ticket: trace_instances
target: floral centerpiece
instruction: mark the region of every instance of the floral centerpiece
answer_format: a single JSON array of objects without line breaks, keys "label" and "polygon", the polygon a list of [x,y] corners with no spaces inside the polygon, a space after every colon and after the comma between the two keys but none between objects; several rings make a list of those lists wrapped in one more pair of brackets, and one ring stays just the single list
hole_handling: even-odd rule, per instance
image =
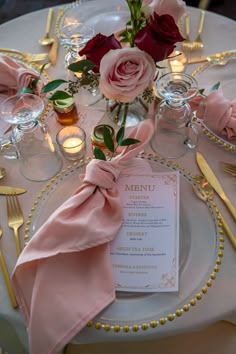
[{"label": "floral centerpiece", "polygon": [[54,90],[62,84],[68,83],[65,91],[56,91],[48,98],[54,100],[66,98],[77,93],[80,87],[87,87],[94,88],[98,87],[104,98],[114,101],[119,113],[123,115],[121,125],[125,126],[129,106],[138,96],[148,103],[152,102],[155,96],[153,92],[153,83],[158,75],[158,70],[162,67],[157,63],[164,60],[173,52],[176,43],[184,40],[179,31],[177,24],[178,19],[182,16],[185,11],[185,2],[181,0],[126,0],[130,13],[130,19],[125,28],[117,33],[112,34],[108,36],[99,33],[89,41],[79,53],[82,59],[69,65],[68,69],[77,74],[77,79],[72,81],[58,80],[49,83],[43,88],[43,92],[48,92]]}]

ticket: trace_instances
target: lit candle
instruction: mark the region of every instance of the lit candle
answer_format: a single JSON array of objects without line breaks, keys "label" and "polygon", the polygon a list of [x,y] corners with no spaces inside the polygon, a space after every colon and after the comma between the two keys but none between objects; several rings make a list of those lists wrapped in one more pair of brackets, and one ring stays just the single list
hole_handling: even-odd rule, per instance
[{"label": "lit candle", "polygon": [[185,69],[185,65],[180,61],[176,59],[175,60],[171,60],[170,63],[172,73],[173,72],[183,72]]},{"label": "lit candle", "polygon": [[186,68],[187,62],[187,58],[184,54],[177,50],[171,54],[171,58],[169,60],[169,65],[172,72],[184,72]]},{"label": "lit candle", "polygon": [[83,147],[83,141],[79,138],[72,137],[67,139],[63,142],[63,147],[65,152],[67,153],[74,154],[79,153]]},{"label": "lit candle", "polygon": [[85,131],[81,128],[76,126],[67,126],[69,127],[62,128],[58,133],[56,137],[57,142],[62,153],[65,158],[71,160],[75,160],[80,159],[84,156],[86,148],[86,135]]}]

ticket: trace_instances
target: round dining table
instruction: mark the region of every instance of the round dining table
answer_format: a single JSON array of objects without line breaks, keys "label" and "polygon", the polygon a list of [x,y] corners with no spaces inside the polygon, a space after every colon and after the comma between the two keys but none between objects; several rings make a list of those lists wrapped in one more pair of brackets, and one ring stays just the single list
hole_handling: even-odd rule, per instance
[{"label": "round dining table", "polygon": [[[233,353],[232,348],[226,346],[225,340],[231,343],[236,334],[236,307],[236,252],[225,234],[222,249],[223,258],[219,270],[212,278],[206,293],[181,316],[163,325],[159,325],[155,328],[141,329],[135,332],[97,330],[94,326],[85,328],[71,340],[71,347],[68,346],[67,353],[77,352],[74,348],[78,345],[78,353],[86,352],[86,344],[89,349],[89,353],[111,352],[115,353],[121,350],[132,353],[144,351],[156,353],[159,349],[167,353],[195,353],[200,344],[194,336],[199,332],[200,340],[205,346],[205,353],[211,353],[213,349],[210,343],[210,352],[206,341],[215,342],[214,352],[218,354],[218,350],[227,354]],[[25,15],[0,25],[0,48],[11,48],[27,53],[42,53],[50,49],[41,47],[38,40],[44,32],[48,9],[44,9]],[[0,274],[0,345],[10,354],[28,354],[28,345],[27,330],[20,310],[12,308],[1,271]],[[206,11],[204,26],[202,36],[204,47],[201,51],[188,53],[190,57],[208,54],[235,49],[235,42],[236,23],[232,20],[217,14]],[[220,168],[219,161],[236,163],[236,149],[229,149],[225,143],[210,137],[205,132],[201,131],[197,149],[204,155],[232,202],[236,207],[236,192],[232,177]],[[7,159],[0,155],[0,163],[7,171],[7,176],[1,180],[1,185],[17,186],[27,189],[27,193],[19,196],[25,222],[39,194],[47,182],[33,182],[24,178],[19,171],[19,161]],[[5,196],[0,195],[0,221],[3,231],[3,235],[0,246],[8,268],[9,273],[12,273],[16,262],[16,251],[12,231],[8,226],[7,219],[6,200]],[[64,64],[65,48],[59,46],[56,65],[50,65],[46,70],[51,79],[66,77]],[[174,161],[193,175],[198,175],[200,172],[196,162],[195,150],[189,150],[186,154]],[[215,194],[214,200],[232,231],[236,234],[236,224],[221,199]],[[190,16],[191,36],[195,37],[200,12],[198,8],[187,7]],[[228,75],[235,74],[233,60],[223,68]],[[186,72],[191,74],[201,65],[197,63],[187,65]],[[21,244],[24,244],[25,224],[20,230]],[[107,27],[104,21],[105,34],[120,29]],[[85,107],[87,116],[94,113],[95,108]],[[52,124],[54,137],[60,128],[58,124]],[[72,162],[63,159],[63,168],[67,168]],[[204,82],[204,70],[200,76],[196,75]],[[213,79],[217,82],[217,68]],[[217,340],[225,345],[225,352]],[[199,266],[201,262],[201,252],[199,252]],[[195,282],[194,274],[190,281]],[[98,117],[102,116],[100,107]],[[223,336],[223,330],[229,331]],[[193,207],[191,213],[196,213]],[[214,326],[208,331],[208,326]],[[100,1],[96,1],[98,8]],[[193,344],[190,351],[191,340]],[[95,0],[88,3],[94,4]],[[54,27],[56,19],[54,15]],[[204,250],[204,242],[201,249]],[[102,348],[99,352],[99,344]],[[40,338],[40,327],[38,333]]]}]

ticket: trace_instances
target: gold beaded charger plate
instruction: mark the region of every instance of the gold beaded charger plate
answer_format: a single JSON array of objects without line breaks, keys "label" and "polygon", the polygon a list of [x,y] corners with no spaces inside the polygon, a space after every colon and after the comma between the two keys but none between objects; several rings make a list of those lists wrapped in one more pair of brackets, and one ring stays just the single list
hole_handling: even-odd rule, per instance
[{"label": "gold beaded charger plate", "polygon": [[99,2],[99,5],[97,0],[92,0],[90,1],[83,2],[78,1],[71,4],[65,7],[64,13],[60,20],[58,30],[59,31],[62,26],[71,23],[79,22],[90,27],[94,29],[95,34],[100,33],[106,35],[110,35],[124,28],[130,17],[129,11],[126,2],[123,0],[104,0]]},{"label": "gold beaded charger plate", "polygon": [[[179,292],[151,293],[116,292],[116,300],[103,311],[92,321],[87,326],[95,329],[103,328],[106,332],[126,332],[151,329],[175,319],[186,313],[202,299],[209,291],[215,291],[211,287],[217,275],[223,254],[223,231],[218,216],[218,209],[210,202],[204,203],[197,198],[193,190],[193,185],[199,186],[191,174],[180,166],[158,156],[142,154],[137,157],[147,160],[154,172],[164,172],[172,170],[179,171],[180,175],[180,242],[179,251],[180,255],[179,272]],[[36,231],[61,204],[70,197],[73,191],[77,189],[80,183],[79,175],[84,173],[90,158],[76,162],[67,168],[46,184],[42,191],[37,197],[29,215],[25,235],[26,242],[31,239]]]},{"label": "gold beaded charger plate", "polygon": [[[231,101],[236,99],[236,53],[229,53],[222,59],[217,62],[207,62],[202,64],[193,71],[192,75],[197,79],[198,83],[199,89],[203,88],[205,89],[204,93],[208,94],[209,91],[215,84],[220,83],[220,88],[224,96]],[[195,117],[195,121],[202,127],[203,132],[209,139],[230,151],[236,153],[236,136],[230,139],[225,135],[218,134],[213,131],[204,124],[201,120]]]}]

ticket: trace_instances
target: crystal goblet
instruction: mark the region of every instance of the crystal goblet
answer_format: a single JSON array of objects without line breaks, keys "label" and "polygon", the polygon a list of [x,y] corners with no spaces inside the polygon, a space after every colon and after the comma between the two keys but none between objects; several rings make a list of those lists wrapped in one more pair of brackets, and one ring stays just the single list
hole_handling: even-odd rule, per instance
[{"label": "crystal goblet", "polygon": [[160,155],[167,158],[177,158],[184,155],[188,149],[192,149],[196,148],[198,141],[198,130],[191,120],[192,112],[188,101],[196,95],[198,91],[198,85],[196,80],[188,74],[176,72],[168,73],[159,78],[156,83],[157,92],[162,99],[157,109],[157,114],[155,122],[155,131],[150,143],[153,150]]},{"label": "crystal goblet", "polygon": [[[63,25],[59,30],[59,39],[61,44],[67,49],[67,53],[65,57],[66,70],[70,64],[77,62],[85,58],[79,55],[79,52],[94,35],[95,34],[94,29],[82,23],[76,21],[71,23]],[[102,96],[98,88],[87,85],[78,88],[77,96],[78,96],[80,104],[86,106],[94,105],[96,103],[101,100]],[[81,73],[72,72],[67,69],[67,77],[69,81],[75,82],[81,80]]]},{"label": "crystal goblet", "polygon": [[15,126],[12,131],[11,138],[19,153],[20,169],[23,176],[33,181],[43,181],[51,178],[61,169],[62,162],[57,153],[44,121],[39,119],[44,110],[44,101],[38,96],[33,94],[23,93],[9,97],[0,104],[0,118],[6,122],[16,125]]},{"label": "crystal goblet", "polygon": [[67,49],[67,53],[65,57],[65,61],[66,67],[67,67],[72,63],[82,59],[82,58],[79,54],[79,52],[94,35],[94,29],[81,23],[75,22],[74,22],[62,26],[59,30],[59,39],[61,44]]}]

